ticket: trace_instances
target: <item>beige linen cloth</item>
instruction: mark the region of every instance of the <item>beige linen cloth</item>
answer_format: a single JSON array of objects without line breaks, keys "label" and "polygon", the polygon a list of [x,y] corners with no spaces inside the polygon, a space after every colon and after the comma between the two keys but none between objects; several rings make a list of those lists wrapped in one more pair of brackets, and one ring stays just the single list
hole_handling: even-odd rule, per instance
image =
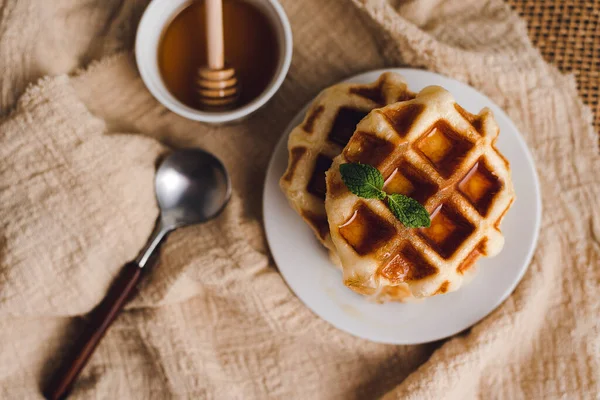
[{"label": "beige linen cloth", "polygon": [[[82,316],[96,305],[121,266],[134,257],[147,238],[157,213],[152,186],[155,163],[168,146],[201,146],[222,158],[232,174],[235,197],[217,221],[175,232],[163,248],[160,265],[150,272],[138,295],[113,326],[77,382],[72,398],[121,399],[205,398],[210,399],[472,399],[596,399],[600,392],[600,161],[590,113],[577,97],[574,80],[546,64],[529,42],[523,22],[501,0],[421,1],[350,0],[282,0],[294,32],[294,61],[283,87],[266,108],[240,125],[212,127],[181,119],[153,100],[140,79],[131,54],[135,28],[146,2],[99,0],[0,0],[0,306],[0,399],[36,399],[40,388],[82,326]],[[521,130],[535,158],[543,192],[544,215],[538,247],[527,273],[511,297],[479,324],[447,341],[416,346],[377,345],[339,331],[314,315],[291,293],[271,260],[261,224],[261,187],[270,155],[283,130],[294,114],[323,88],[353,74],[376,68],[405,65],[421,67],[453,77],[482,91],[505,110]]]}]

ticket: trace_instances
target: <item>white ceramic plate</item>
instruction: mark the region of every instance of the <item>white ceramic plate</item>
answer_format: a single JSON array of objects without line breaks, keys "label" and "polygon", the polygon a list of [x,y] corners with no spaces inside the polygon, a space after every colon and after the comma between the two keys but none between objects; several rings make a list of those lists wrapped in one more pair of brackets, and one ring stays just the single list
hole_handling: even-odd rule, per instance
[{"label": "white ceramic plate", "polygon": [[502,252],[494,258],[482,258],[478,263],[478,273],[472,282],[455,292],[427,299],[419,303],[403,304],[398,303],[376,304],[369,302],[343,285],[341,273],[330,261],[324,248],[318,243],[310,229],[289,205],[277,183],[287,168],[287,141],[290,131],[303,120],[307,107],[300,111],[287,128],[276,148],[268,168],[264,191],[264,220],[267,238],[274,258],[284,279],[299,298],[315,313],[341,330],[372,341],[395,344],[417,344],[449,337],[475,324],[501,304],[515,288],[527,269],[537,241],[541,216],[541,202],[539,184],[532,157],[523,139],[515,126],[505,113],[487,97],[461,82],[427,71],[412,69],[390,69],[367,72],[348,79],[347,82],[366,83],[374,81],[385,71],[397,72],[405,77],[411,90],[417,92],[428,85],[440,85],[451,92],[459,104],[472,113],[478,113],[480,109],[487,106],[492,110],[500,127],[500,133],[497,146],[510,162],[517,199],[503,221],[502,228],[506,241]]}]

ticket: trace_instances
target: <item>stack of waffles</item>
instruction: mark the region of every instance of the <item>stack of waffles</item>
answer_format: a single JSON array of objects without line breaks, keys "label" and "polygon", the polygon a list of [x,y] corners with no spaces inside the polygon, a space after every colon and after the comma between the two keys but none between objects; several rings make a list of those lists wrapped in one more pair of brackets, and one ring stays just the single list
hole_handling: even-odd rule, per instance
[{"label": "stack of waffles", "polygon": [[[406,301],[454,291],[473,276],[475,261],[482,256],[495,256],[502,248],[505,241],[498,226],[515,198],[508,162],[494,146],[500,131],[490,110],[484,109],[477,115],[471,114],[457,104],[449,92],[437,86],[427,87],[415,96],[408,88],[402,76],[385,72],[376,82],[369,84],[339,84],[324,90],[312,104],[302,124],[293,130],[288,141],[289,163],[280,183],[291,205],[311,227],[320,241],[329,251],[332,259],[342,268],[345,286],[376,301]],[[360,198],[349,191],[342,180],[339,168],[344,163],[368,164],[378,169],[385,179],[383,190],[389,194],[398,193],[411,197],[421,203],[430,214],[431,226],[427,228],[406,228],[381,200]]]}]

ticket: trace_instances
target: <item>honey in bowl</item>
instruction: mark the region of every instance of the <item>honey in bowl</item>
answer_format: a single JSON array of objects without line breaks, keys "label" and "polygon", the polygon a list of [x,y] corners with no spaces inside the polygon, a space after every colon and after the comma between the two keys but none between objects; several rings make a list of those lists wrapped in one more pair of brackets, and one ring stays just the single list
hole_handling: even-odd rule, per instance
[{"label": "honey in bowl", "polygon": [[[268,87],[276,72],[280,55],[276,32],[269,19],[260,9],[243,0],[223,0],[223,19],[225,58],[226,63],[235,69],[241,85],[240,97],[237,107],[247,104],[259,96]],[[165,85],[174,97],[186,105],[196,109],[202,109],[197,92],[196,81],[198,69],[207,65],[207,46],[205,16],[205,1],[196,0],[180,11],[165,29],[159,44],[158,53],[159,70]]]}]

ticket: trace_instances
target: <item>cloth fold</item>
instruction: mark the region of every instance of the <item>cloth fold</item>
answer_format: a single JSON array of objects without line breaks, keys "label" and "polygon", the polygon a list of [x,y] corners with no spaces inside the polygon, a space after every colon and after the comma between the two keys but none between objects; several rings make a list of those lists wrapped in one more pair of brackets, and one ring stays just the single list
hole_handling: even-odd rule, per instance
[{"label": "cloth fold", "polygon": [[[129,49],[145,2],[61,0],[57,6],[37,0],[18,0],[1,4],[0,54],[11,55],[18,48],[23,57],[0,57],[3,73],[0,106],[0,220],[0,398],[38,398],[43,383],[81,327],[80,317],[98,303],[118,269],[142,247],[157,215],[152,182],[156,162],[169,147],[198,146],[217,154],[230,170],[235,193],[229,207],[213,222],[176,231],[163,247],[159,265],[151,269],[139,293],[109,331],[75,386],[72,398],[308,398],[312,399],[395,398],[594,398],[600,391],[600,173],[600,160],[589,111],[577,97],[574,80],[546,64],[528,40],[523,22],[500,0],[450,2],[385,0],[281,1],[291,20],[295,43],[293,64],[285,83],[267,107],[239,125],[213,127],[186,120],[166,110],[150,96],[139,77]],[[357,72],[400,64],[426,68],[469,83],[503,107],[523,133],[537,163],[543,194],[544,214],[538,248],[526,276],[510,298],[474,328],[446,341],[416,346],[393,346],[371,343],[339,331],[310,312],[288,289],[270,258],[261,223],[261,187],[269,157],[284,128],[297,111],[321,89]]]},{"label": "cloth fold", "polygon": [[66,76],[45,78],[29,89],[20,99],[14,114],[0,125],[1,138],[0,155],[2,162],[0,177],[3,188],[0,194],[2,228],[2,289],[0,293],[0,314],[31,316],[76,315],[88,311],[107,288],[108,281],[119,265],[136,255],[135,249],[143,245],[143,237],[149,234],[158,212],[151,187],[156,159],[163,149],[158,142],[139,135],[106,135],[104,122],[92,116],[76,95]]}]

